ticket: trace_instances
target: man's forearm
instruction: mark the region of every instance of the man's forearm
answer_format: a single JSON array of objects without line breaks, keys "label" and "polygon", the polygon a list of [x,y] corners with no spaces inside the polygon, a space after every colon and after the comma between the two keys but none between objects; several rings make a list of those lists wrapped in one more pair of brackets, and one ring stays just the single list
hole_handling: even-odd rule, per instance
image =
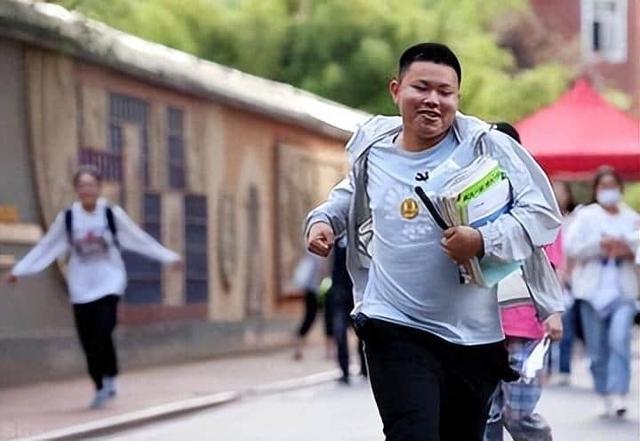
[{"label": "man's forearm", "polygon": [[335,186],[332,190],[327,200],[308,214],[304,224],[304,235],[307,236],[310,228],[314,223],[321,222],[326,222],[331,226],[335,235],[341,235],[346,229],[350,203],[353,192],[352,180],[350,175]]}]

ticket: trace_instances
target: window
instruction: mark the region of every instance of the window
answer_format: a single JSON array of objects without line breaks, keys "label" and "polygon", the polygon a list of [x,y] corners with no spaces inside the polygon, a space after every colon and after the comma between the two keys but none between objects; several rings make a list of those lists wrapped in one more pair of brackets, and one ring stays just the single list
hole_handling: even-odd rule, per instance
[{"label": "window", "polygon": [[105,181],[120,182],[122,181],[122,162],[120,154],[106,151],[87,148],[81,148],[79,154],[79,164],[84,165],[91,165],[97,168]]},{"label": "window", "polygon": [[627,58],[627,0],[583,0],[581,4],[582,18],[582,43],[585,56],[590,60],[595,61],[599,60],[616,63],[626,62]]},{"label": "window", "polygon": [[184,148],[183,114],[182,110],[175,108],[169,108],[167,113],[168,119],[167,144],[168,148],[169,186],[172,189],[185,189],[185,183]]},{"label": "window", "polygon": [[[148,124],[149,106],[147,102],[134,97],[111,92],[109,104],[109,150],[112,155],[122,158],[124,144],[123,123],[132,123],[138,126],[141,146],[141,166],[142,183],[145,187],[149,186],[149,147]],[[123,257],[127,270],[129,278],[125,299],[129,304],[147,304],[162,303],[162,289],[161,264],[131,252],[122,252]],[[147,193],[143,197],[143,229],[159,241],[161,232],[161,202],[160,195]]]},{"label": "window", "polygon": [[110,98],[109,146],[112,153],[122,154],[122,150],[124,146],[123,131],[122,126],[125,122],[137,124],[140,130],[141,150],[141,157],[143,182],[145,186],[149,186],[150,181],[149,174],[149,149],[148,126],[148,119],[149,107],[148,103],[140,99],[115,93],[111,93]]},{"label": "window", "polygon": [[186,256],[185,261],[186,272],[185,276],[186,294],[186,303],[206,302],[208,299],[208,251],[207,200],[206,196],[196,195],[190,195],[185,197],[185,244]]},{"label": "window", "polygon": [[[128,284],[125,296],[126,302],[130,304],[157,304],[162,302],[162,266],[160,263],[134,253],[128,252],[123,252],[123,256],[128,274]],[[160,195],[148,193],[144,195],[143,204],[144,215],[143,224],[143,229],[160,242],[161,236],[161,200]]]}]

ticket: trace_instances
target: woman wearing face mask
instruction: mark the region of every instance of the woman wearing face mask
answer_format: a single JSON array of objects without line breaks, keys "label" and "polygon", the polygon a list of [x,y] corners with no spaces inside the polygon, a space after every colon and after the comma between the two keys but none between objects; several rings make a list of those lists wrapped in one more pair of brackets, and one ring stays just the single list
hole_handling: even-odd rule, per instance
[{"label": "woman wearing face mask", "polygon": [[584,300],[579,307],[596,392],[602,396],[605,407],[605,415],[623,417],[626,412],[625,398],[629,391],[630,371],[631,330],[635,309],[634,299],[638,296],[638,280],[633,263],[639,240],[637,230],[640,215],[622,202],[623,181],[614,169],[607,167],[599,170],[594,180],[593,191],[594,202],[578,211],[567,233],[566,253],[576,261],[571,278],[574,297]]},{"label": "woman wearing face mask", "polygon": [[179,255],[161,245],[136,225],[120,207],[110,205],[106,199],[100,197],[101,187],[101,176],[97,169],[90,166],[82,166],[74,176],[73,183],[78,199],[67,209],[59,213],[46,234],[31,251],[18,262],[6,277],[7,283],[15,283],[24,276],[40,272],[64,254],[69,252],[68,285],[77,331],[86,359],[89,373],[94,383],[96,392],[90,406],[95,409],[103,407],[116,393],[116,377],[118,373],[118,364],[112,335],[117,321],[117,304],[126,287],[126,271],[119,249],[126,249],[165,263],[171,263],[177,267],[181,266]]}]

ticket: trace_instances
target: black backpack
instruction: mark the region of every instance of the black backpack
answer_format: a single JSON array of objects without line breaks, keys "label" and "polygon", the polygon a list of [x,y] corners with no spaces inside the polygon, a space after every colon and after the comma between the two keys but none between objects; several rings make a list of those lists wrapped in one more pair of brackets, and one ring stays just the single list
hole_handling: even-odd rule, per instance
[{"label": "black backpack", "polygon": [[[105,216],[107,221],[107,225],[109,230],[112,234],[113,242],[117,249],[120,250],[120,245],[117,234],[117,229],[113,212],[112,208],[108,204],[105,208]],[[65,228],[67,237],[69,244],[73,244],[73,214],[71,208],[67,208],[65,212]]]}]

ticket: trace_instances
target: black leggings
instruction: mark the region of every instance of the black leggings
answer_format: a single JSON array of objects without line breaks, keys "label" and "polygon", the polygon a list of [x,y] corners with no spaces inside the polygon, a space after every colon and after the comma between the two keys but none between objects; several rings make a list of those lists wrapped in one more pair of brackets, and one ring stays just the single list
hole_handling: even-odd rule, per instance
[{"label": "black leggings", "polygon": [[75,322],[79,338],[86,357],[88,370],[97,390],[102,389],[103,378],[107,376],[112,377],[118,375],[118,368],[117,359],[112,337],[113,332],[117,323],[117,304],[120,296],[114,295],[108,295],[97,300],[87,303],[73,305]]},{"label": "black leggings", "polygon": [[309,290],[305,290],[305,311],[303,320],[301,324],[297,333],[300,338],[305,337],[310,330],[316,318],[317,313],[318,309],[318,301],[316,292]]},{"label": "black leggings", "polygon": [[[352,301],[351,305],[347,304],[339,304],[335,305],[334,320],[333,319],[334,334],[337,350],[338,362],[344,378],[349,376],[350,356],[348,332],[352,325],[352,321],[350,315],[352,308]],[[361,374],[366,375],[367,371],[362,339],[358,338],[358,353],[360,361],[360,370]]]}]

